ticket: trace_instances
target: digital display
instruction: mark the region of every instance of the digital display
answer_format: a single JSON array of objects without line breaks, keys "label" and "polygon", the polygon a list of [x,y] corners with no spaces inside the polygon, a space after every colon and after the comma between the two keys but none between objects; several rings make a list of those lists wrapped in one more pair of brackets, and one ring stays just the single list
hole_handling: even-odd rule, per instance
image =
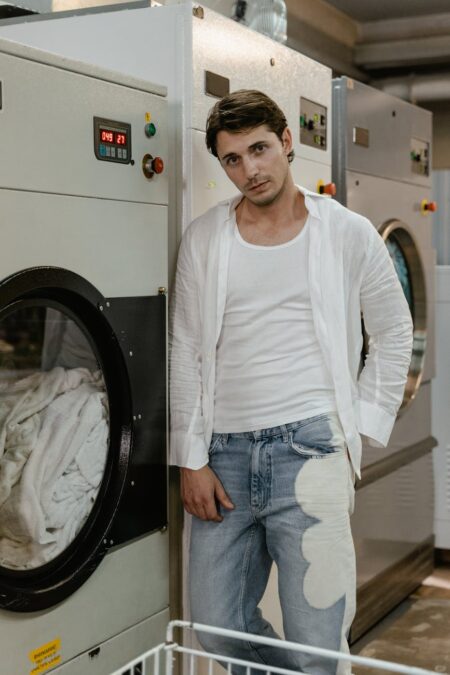
[{"label": "digital display", "polygon": [[127,134],[123,132],[118,132],[106,129],[100,129],[100,138],[102,143],[106,143],[124,146],[127,144]]},{"label": "digital display", "polygon": [[116,162],[120,164],[129,164],[133,162],[131,145],[132,139],[132,131],[131,124],[121,121],[98,117],[94,116],[93,120],[94,124],[94,153],[96,158],[101,161]]}]

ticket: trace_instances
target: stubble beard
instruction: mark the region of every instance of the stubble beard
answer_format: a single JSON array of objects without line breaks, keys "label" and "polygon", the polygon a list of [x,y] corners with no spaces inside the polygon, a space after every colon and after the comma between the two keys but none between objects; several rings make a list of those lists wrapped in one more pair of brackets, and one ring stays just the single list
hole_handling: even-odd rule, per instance
[{"label": "stubble beard", "polygon": [[245,196],[251,203],[258,207],[263,207],[271,205],[279,199],[285,188],[286,184],[286,176],[280,187],[276,192],[269,195],[261,195],[260,197],[257,195],[248,194],[248,191],[246,191]]}]

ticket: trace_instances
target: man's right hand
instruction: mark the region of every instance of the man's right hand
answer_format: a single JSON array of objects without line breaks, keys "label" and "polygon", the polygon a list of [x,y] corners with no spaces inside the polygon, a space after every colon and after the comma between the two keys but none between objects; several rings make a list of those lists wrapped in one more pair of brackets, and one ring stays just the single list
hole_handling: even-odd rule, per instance
[{"label": "man's right hand", "polygon": [[209,520],[217,522],[221,522],[223,518],[218,510],[217,505],[219,504],[227,509],[233,509],[234,505],[229,498],[216,474],[207,465],[199,469],[195,470],[185,468],[181,468],[181,495],[184,506],[187,512],[203,520]]}]

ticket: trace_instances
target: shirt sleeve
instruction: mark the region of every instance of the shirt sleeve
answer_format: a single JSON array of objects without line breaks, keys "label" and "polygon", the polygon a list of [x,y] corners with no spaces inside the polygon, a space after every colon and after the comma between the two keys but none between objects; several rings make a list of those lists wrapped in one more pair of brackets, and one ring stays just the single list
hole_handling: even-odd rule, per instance
[{"label": "shirt sleeve", "polygon": [[366,331],[369,337],[369,348],[365,363],[358,381],[357,423],[359,432],[369,438],[369,445],[386,447],[392,431],[398,410],[402,402],[411,358],[413,342],[413,326],[409,307],[384,240],[372,226],[371,240],[360,291],[360,302]]},{"label": "shirt sleeve", "polygon": [[199,303],[198,283],[194,271],[191,236],[189,228],[183,237],[178,256],[175,286],[171,301],[169,325],[169,364],[171,433],[170,438],[170,464],[197,469],[208,463],[208,449],[205,441],[202,408],[201,357],[201,315]]}]

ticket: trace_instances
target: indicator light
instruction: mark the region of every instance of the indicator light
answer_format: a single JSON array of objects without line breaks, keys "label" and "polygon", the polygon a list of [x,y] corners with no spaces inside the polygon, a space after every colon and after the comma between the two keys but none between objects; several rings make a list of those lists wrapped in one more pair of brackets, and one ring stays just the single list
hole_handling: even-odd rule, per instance
[{"label": "indicator light", "polygon": [[157,157],[153,160],[152,165],[153,171],[157,174],[159,174],[163,172],[164,168],[164,163],[162,158],[161,157]]},{"label": "indicator light", "polygon": [[154,123],[149,123],[145,125],[145,132],[146,136],[150,138],[154,136],[156,133],[156,127]]},{"label": "indicator light", "polygon": [[323,180],[319,180],[317,184],[317,192],[320,194],[326,194],[331,196],[335,196],[337,191],[336,186],[333,182],[325,184]]},{"label": "indicator light", "polygon": [[162,173],[164,169],[164,160],[160,157],[154,157],[150,154],[146,154],[143,158],[142,163],[142,169],[145,176],[149,179],[153,177],[155,173],[158,174]]},{"label": "indicator light", "polygon": [[437,202],[431,201],[426,200],[428,199],[423,199],[421,202],[421,211],[422,215],[426,215],[431,212],[436,212],[438,208]]}]

